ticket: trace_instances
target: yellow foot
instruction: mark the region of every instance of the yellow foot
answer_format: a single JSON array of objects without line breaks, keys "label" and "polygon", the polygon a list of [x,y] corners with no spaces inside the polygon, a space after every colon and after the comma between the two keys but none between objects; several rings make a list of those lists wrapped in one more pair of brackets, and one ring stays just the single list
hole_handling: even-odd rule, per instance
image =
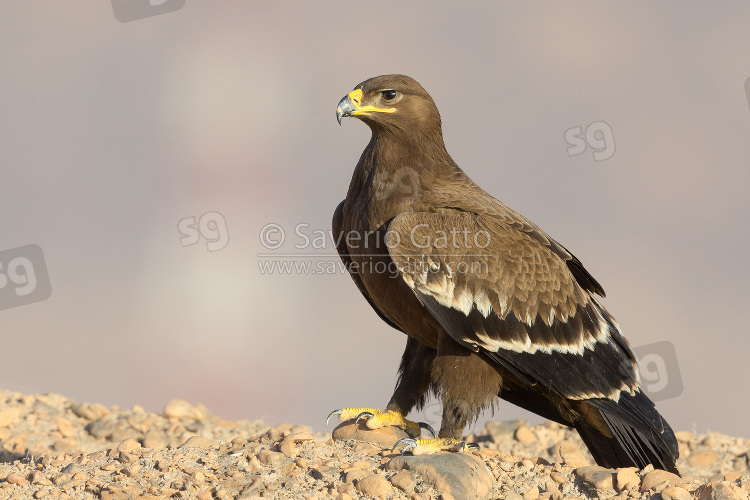
[{"label": "yellow foot", "polygon": [[403,454],[407,451],[411,451],[413,455],[433,454],[441,451],[449,451],[464,452],[473,449],[477,449],[480,447],[476,444],[463,442],[457,439],[451,438],[423,439],[405,438],[400,440],[393,446],[394,451],[399,445],[404,444],[401,454]]},{"label": "yellow foot", "polygon": [[415,422],[405,419],[403,415],[398,412],[390,410],[380,410],[369,408],[346,408],[330,412],[326,422],[327,424],[333,415],[338,415],[341,422],[354,419],[356,424],[361,418],[366,420],[365,424],[367,428],[372,430],[387,426],[394,426],[402,429],[410,436],[415,438],[421,435],[421,429],[426,429],[435,436],[435,432],[429,424],[422,422]]}]

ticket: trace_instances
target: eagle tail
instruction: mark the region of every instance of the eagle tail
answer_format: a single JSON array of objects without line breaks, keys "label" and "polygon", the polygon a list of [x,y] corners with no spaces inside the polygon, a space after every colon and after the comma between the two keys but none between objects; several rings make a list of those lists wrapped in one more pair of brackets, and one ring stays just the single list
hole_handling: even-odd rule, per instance
[{"label": "eagle tail", "polygon": [[622,393],[618,401],[602,398],[585,401],[596,408],[611,432],[612,437],[605,435],[583,419],[579,420],[575,426],[583,440],[598,463],[607,468],[634,467],[641,469],[651,463],[656,468],[665,470],[679,475],[675,463],[679,453],[676,439],[672,430],[666,421],[656,410],[653,402],[639,390],[633,395]]}]

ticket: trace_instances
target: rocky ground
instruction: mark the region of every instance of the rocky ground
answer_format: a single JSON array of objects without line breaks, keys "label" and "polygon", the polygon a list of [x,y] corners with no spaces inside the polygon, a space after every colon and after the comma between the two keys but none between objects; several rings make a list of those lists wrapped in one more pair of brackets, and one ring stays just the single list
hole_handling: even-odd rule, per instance
[{"label": "rocky ground", "polygon": [[479,452],[400,457],[387,446],[402,436],[393,430],[367,431],[350,423],[341,425],[332,433],[312,433],[307,426],[284,424],[271,427],[260,421],[228,421],[215,416],[202,405],[178,400],[168,402],[160,415],[137,407],[127,409],[77,402],[56,394],[30,395],[0,389],[0,499],[57,498],[165,498],[228,499],[277,498],[312,499],[335,498],[341,500],[368,498],[403,499],[498,499],[525,500],[575,498],[749,499],[748,464],[750,441],[719,434],[677,433],[681,456],[678,465],[683,477],[650,469],[604,469],[596,466],[576,434],[551,422],[533,428],[522,421],[488,423],[485,432],[467,437],[481,446]]}]

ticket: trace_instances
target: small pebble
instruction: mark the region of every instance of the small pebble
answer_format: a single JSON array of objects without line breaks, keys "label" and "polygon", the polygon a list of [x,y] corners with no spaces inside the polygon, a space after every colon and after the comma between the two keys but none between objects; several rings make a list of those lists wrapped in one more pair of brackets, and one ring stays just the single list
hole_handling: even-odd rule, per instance
[{"label": "small pebble", "polygon": [[17,485],[23,485],[27,484],[27,480],[22,476],[19,474],[15,473],[11,473],[7,475],[6,480],[7,483]]}]

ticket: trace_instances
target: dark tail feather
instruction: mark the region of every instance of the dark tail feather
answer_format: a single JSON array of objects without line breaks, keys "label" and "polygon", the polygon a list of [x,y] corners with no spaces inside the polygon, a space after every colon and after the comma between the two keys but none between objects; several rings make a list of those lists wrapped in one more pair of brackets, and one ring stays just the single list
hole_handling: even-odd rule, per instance
[{"label": "dark tail feather", "polygon": [[612,433],[613,437],[606,436],[584,421],[577,422],[576,427],[583,440],[598,463],[608,468],[627,467],[636,467],[640,469],[651,463],[656,468],[679,474],[675,464],[679,454],[677,442],[672,429],[657,411],[652,401],[639,390],[634,396],[622,393],[618,402],[608,399],[593,399],[585,401],[598,409],[602,418]]}]

